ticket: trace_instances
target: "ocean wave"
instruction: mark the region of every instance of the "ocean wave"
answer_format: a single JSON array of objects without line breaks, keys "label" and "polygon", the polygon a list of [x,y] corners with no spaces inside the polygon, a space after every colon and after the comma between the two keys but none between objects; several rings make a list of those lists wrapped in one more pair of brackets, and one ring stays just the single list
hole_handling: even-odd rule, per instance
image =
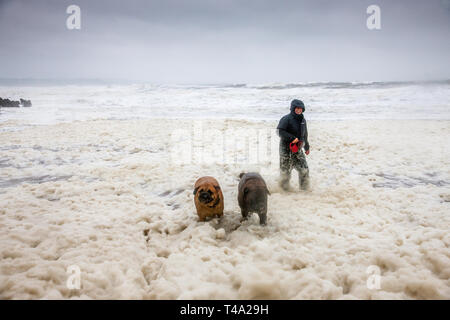
[{"label": "ocean wave", "polygon": [[397,81],[377,82],[379,81],[371,82],[321,82],[299,83],[275,84],[253,85],[247,85],[248,88],[261,89],[282,89],[305,88],[312,88],[337,89],[358,89],[381,88],[389,88],[410,86],[417,85],[428,85],[426,84],[434,85],[439,84],[446,85],[450,85],[450,80],[446,80],[442,81],[423,82],[407,81]]}]

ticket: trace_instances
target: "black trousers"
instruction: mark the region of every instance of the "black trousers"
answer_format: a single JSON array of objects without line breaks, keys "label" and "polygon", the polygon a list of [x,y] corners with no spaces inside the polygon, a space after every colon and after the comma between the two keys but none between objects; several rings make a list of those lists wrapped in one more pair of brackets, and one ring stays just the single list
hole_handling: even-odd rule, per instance
[{"label": "black trousers", "polygon": [[292,169],[298,170],[299,186],[301,190],[309,190],[309,170],[308,166],[304,152],[300,149],[297,153],[293,153],[288,149],[286,150],[285,146],[280,146],[280,170],[281,174],[280,185],[284,190],[289,190],[289,183],[291,176]]}]

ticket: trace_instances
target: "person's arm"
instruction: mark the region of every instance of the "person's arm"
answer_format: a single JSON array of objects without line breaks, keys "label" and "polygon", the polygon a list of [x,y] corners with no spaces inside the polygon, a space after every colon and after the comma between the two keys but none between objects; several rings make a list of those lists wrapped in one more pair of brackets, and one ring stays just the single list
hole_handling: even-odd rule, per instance
[{"label": "person's arm", "polygon": [[297,138],[292,134],[287,131],[289,121],[287,116],[286,116],[282,118],[281,118],[277,127],[277,132],[281,139],[285,141],[290,143],[291,142]]},{"label": "person's arm", "polygon": [[278,134],[284,141],[291,142],[296,139],[296,137],[285,130],[283,129],[278,129]]}]

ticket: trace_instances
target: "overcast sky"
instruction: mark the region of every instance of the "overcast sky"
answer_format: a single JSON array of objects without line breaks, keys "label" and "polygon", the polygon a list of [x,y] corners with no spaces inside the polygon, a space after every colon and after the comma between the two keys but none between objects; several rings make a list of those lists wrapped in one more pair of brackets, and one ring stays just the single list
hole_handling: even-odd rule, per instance
[{"label": "overcast sky", "polygon": [[[0,78],[43,78],[66,79],[87,78],[139,81],[158,83],[250,83],[324,81],[434,80],[450,78],[450,0],[294,0],[290,1],[276,0],[87,0],[0,0]],[[66,25],[66,9],[71,3],[81,7],[81,30],[67,30]],[[381,7],[381,30],[370,30],[366,27],[367,7],[375,3]]]}]

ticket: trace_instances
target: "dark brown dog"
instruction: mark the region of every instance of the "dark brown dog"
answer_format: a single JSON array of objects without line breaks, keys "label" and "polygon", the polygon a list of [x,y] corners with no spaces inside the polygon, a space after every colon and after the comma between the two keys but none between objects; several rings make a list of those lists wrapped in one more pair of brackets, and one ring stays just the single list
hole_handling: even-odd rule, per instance
[{"label": "dark brown dog", "polygon": [[207,217],[211,217],[216,216],[220,217],[223,215],[224,205],[224,201],[222,192],[219,184],[217,180],[212,177],[206,176],[198,179],[194,186],[194,192],[195,197],[194,201],[200,221],[205,221]]},{"label": "dark brown dog", "polygon": [[259,173],[241,173],[239,177],[241,179],[239,183],[238,190],[238,202],[242,212],[243,219],[247,219],[249,213],[256,212],[259,216],[261,226],[266,224],[267,214],[267,195],[271,195],[264,180]]}]

